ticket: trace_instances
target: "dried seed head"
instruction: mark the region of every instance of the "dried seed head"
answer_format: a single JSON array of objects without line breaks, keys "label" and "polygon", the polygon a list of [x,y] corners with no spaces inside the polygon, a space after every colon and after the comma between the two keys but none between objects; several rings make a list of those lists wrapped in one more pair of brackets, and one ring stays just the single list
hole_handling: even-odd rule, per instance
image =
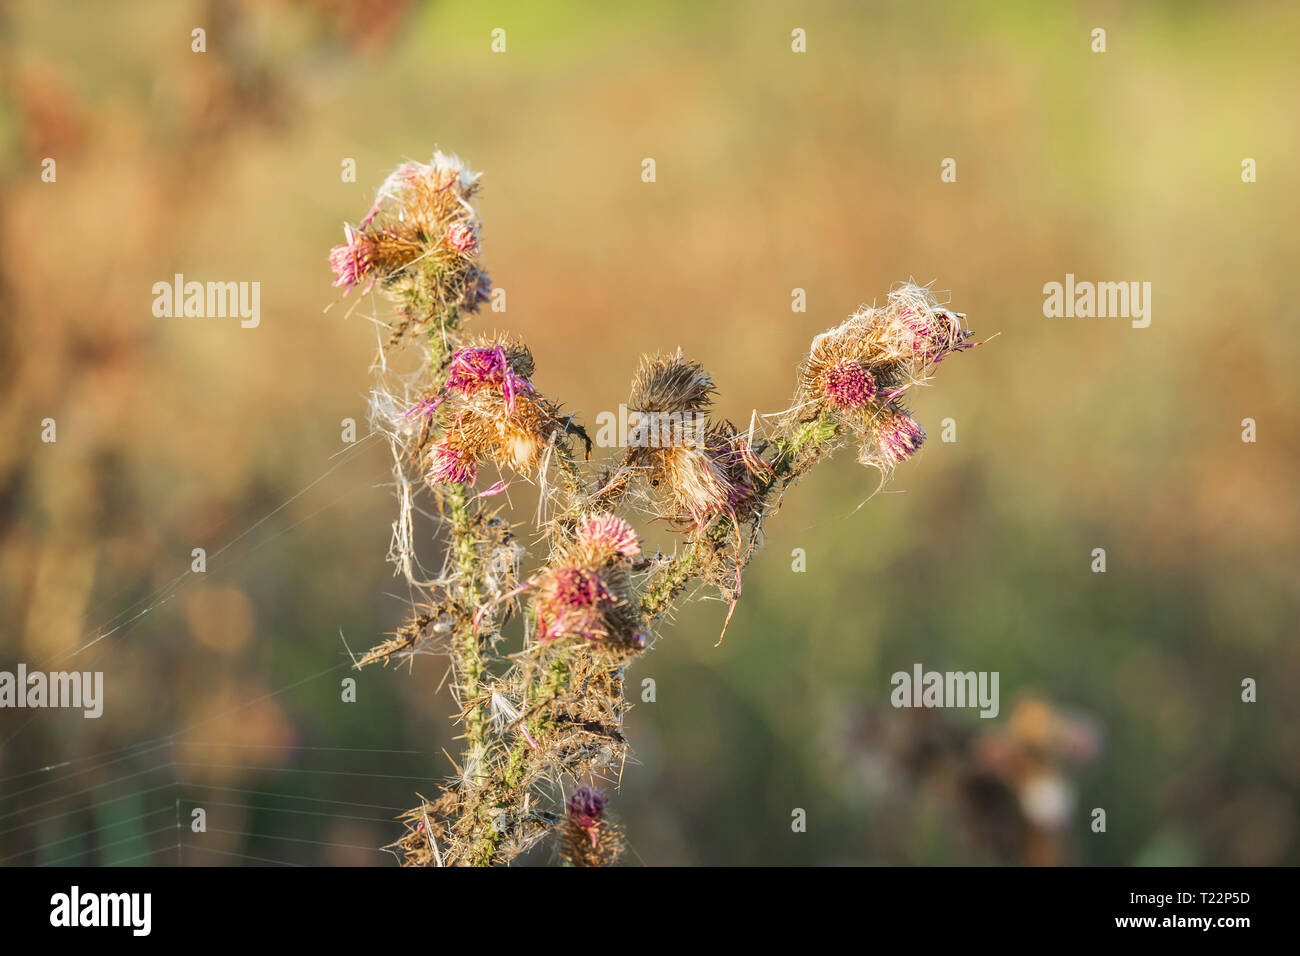
[{"label": "dried seed head", "polygon": [[658,498],[665,499],[669,507],[660,515],[674,522],[688,521],[697,526],[703,526],[714,516],[727,510],[732,497],[731,484],[716,455],[706,447],[686,446],[676,446],[661,450],[654,457],[658,459],[657,466],[650,474],[651,486],[659,492]]},{"label": "dried seed head", "polygon": [[539,467],[544,456],[547,443],[544,438],[535,432],[523,429],[507,428],[501,440],[493,450],[494,458],[521,473],[531,473]]},{"label": "dried seed head", "polygon": [[633,383],[628,405],[630,410],[642,412],[693,413],[707,410],[712,404],[712,395],[715,389],[711,378],[700,364],[686,360],[680,350],[672,357],[644,357]]},{"label": "dried seed head", "polygon": [[713,423],[702,429],[699,443],[658,448],[636,448],[628,459],[643,480],[659,516],[683,530],[697,530],[709,524],[716,516],[725,514],[737,517],[756,500],[758,486],[771,475],[771,469],[752,445],[746,433],[737,433],[729,423]]}]

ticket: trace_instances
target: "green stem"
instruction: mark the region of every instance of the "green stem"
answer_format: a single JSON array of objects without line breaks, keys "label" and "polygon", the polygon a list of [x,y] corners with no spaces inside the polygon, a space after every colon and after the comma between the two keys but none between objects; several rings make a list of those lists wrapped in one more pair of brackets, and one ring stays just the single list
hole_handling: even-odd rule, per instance
[{"label": "green stem", "polygon": [[456,568],[458,574],[461,604],[466,616],[455,648],[460,679],[460,691],[468,707],[465,718],[467,763],[477,775],[482,769],[486,756],[486,714],[482,704],[474,703],[480,696],[485,669],[480,639],[472,622],[481,598],[478,584],[479,562],[477,543],[473,530],[470,500],[465,486],[454,485],[446,487],[445,500],[450,517]]},{"label": "green stem", "polygon": [[[472,498],[464,485],[446,485],[442,490],[443,501],[450,520],[452,547],[459,586],[460,607],[464,613],[464,621],[454,647],[461,694],[468,707],[465,718],[466,734],[466,761],[476,777],[481,774],[487,755],[487,716],[483,705],[474,703],[481,695],[485,667],[480,640],[473,623],[481,599],[478,542],[473,519]],[[428,332],[427,343],[432,384],[436,390],[442,387],[446,379],[445,359],[455,346],[454,338],[443,341],[448,320],[444,317]]]},{"label": "green stem", "polygon": [[[487,801],[480,816],[481,835],[471,854],[470,866],[490,866],[495,856],[503,834],[492,825],[490,807],[506,814],[521,804],[516,794],[522,784],[532,746],[522,732],[511,752],[505,768],[499,780],[494,798]],[[573,648],[563,647],[558,649],[555,656],[540,678],[533,685],[535,689],[524,702],[525,714],[530,709],[529,702],[533,698],[544,701],[554,698],[567,684],[569,673],[568,660]],[[529,731],[535,739],[543,737],[552,724],[551,712],[544,709]]]}]

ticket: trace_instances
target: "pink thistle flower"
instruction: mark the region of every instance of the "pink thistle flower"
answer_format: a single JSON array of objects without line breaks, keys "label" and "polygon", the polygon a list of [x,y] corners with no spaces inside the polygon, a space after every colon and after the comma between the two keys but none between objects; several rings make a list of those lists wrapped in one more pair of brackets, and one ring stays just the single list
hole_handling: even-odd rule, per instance
[{"label": "pink thistle flower", "polygon": [[829,367],[823,374],[821,384],[825,396],[833,405],[842,410],[850,411],[862,408],[869,403],[876,393],[876,383],[874,377],[858,361],[844,360]]},{"label": "pink thistle flower", "polygon": [[587,832],[593,847],[597,844],[597,829],[601,823],[601,819],[608,804],[608,799],[604,793],[586,785],[582,785],[566,800],[566,809],[569,819],[577,826]]},{"label": "pink thistle flower", "polygon": [[899,315],[897,322],[911,343],[912,351],[928,363],[936,362],[946,354],[968,347],[965,343],[965,338],[973,333],[961,328],[960,319],[953,313],[940,309],[928,315],[920,313],[912,309],[907,309]]},{"label": "pink thistle flower", "polygon": [[595,642],[609,635],[604,622],[604,615],[615,606],[616,601],[608,586],[596,573],[580,568],[563,568],[549,573],[539,588],[536,603],[539,627],[538,640],[549,641],[572,634]]},{"label": "pink thistle flower", "polygon": [[477,463],[461,449],[449,442],[445,441],[432,446],[428,455],[429,467],[426,477],[433,483],[473,485],[477,474]]},{"label": "pink thistle flower", "polygon": [[626,557],[634,557],[640,554],[641,547],[638,535],[628,522],[610,513],[585,517],[578,527],[578,537],[581,542],[596,551],[613,553]]},{"label": "pink thistle flower", "polygon": [[375,242],[363,232],[354,232],[351,227],[345,225],[346,244],[332,247],[329,257],[330,265],[336,277],[335,286],[344,288],[344,295],[365,281],[365,286],[362,290],[363,294],[368,291],[375,281],[374,263]]},{"label": "pink thistle flower", "polygon": [[926,437],[924,430],[911,416],[903,413],[895,413],[882,418],[873,428],[873,436],[882,456],[889,465],[896,465],[911,458],[923,443]]},{"label": "pink thistle flower", "polygon": [[533,386],[515,372],[502,346],[463,348],[454,355],[450,364],[446,385],[448,391],[458,391],[470,397],[482,389],[500,387],[504,396],[508,412],[513,412],[517,392],[535,392]]},{"label": "pink thistle flower", "polygon": [[456,222],[449,225],[446,230],[445,234],[448,244],[459,253],[466,256],[474,254],[478,247],[478,240],[472,228],[468,224]]}]

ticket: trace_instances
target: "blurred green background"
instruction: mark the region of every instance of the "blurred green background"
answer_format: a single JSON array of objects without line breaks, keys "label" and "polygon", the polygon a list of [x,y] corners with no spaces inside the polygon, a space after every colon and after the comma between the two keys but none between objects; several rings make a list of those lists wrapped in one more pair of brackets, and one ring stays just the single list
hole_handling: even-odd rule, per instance
[{"label": "blurred green background", "polygon": [[[947,360],[913,407],[932,438],[883,493],[855,512],[877,483],[845,453],[810,474],[775,519],[723,645],[714,647],[725,608],[708,600],[683,611],[631,677],[655,679],[658,700],[635,707],[627,727],[637,755],[614,802],[637,864],[983,863],[1272,864],[1300,862],[1300,653],[1297,649],[1297,202],[1300,8],[1284,3],[647,4],[125,1],[0,3],[0,435],[0,669],[58,661],[118,623],[126,625],[74,659],[106,674],[106,716],[0,711],[0,863],[393,864],[378,848],[400,834],[392,815],[435,789],[456,749],[441,661],[358,674],[358,702],[339,701],[348,656],[401,622],[406,601],[384,560],[394,513],[388,452],[376,439],[340,456],[340,420],[364,421],[376,327],[336,297],[325,256],[392,166],[442,147],[483,170],[484,257],[509,306],[477,322],[522,333],[537,355],[539,387],[589,420],[623,401],[640,352],[682,347],[716,374],[720,413],[737,422],[786,406],[807,341],[900,280],[935,281],[989,345]],[[889,675],[919,662],[932,669],[1000,671],[1002,714],[892,712]],[[153,317],[151,286],[179,272],[194,280],[261,281],[262,323]],[[1044,282],[1151,281],[1152,323],[1043,317]],[[176,832],[195,805],[208,809],[208,833]],[[204,546],[210,567],[168,589]],[[1240,702],[1244,677],[1259,681],[1258,703]],[[1258,183],[1241,182],[1242,158],[1258,161]],[[57,183],[41,182],[42,158],[57,158]],[[1093,548],[1107,549],[1107,573],[1090,572]],[[807,290],[808,312],[791,312],[791,289]],[[939,181],[943,158],[957,160],[957,182]],[[641,182],[642,158],[656,159],[657,183]],[[45,417],[57,419],[57,443],[40,442]],[[1088,828],[1095,807],[1108,812],[1104,835]],[[193,28],[206,29],[207,53],[191,52]],[[1257,421],[1258,442],[1242,443],[1242,419]],[[792,29],[806,30],[807,53],[791,52]],[[492,29],[506,30],[507,52],[490,51]],[[1107,53],[1091,52],[1095,27],[1107,30]],[[807,811],[807,833],[791,832],[793,809]],[[807,572],[791,571],[792,549],[806,549]]]}]

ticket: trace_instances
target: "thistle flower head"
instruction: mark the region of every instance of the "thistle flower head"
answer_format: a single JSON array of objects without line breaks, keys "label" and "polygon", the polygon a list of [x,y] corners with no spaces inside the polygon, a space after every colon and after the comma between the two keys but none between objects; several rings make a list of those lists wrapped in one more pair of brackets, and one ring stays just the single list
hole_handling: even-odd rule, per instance
[{"label": "thistle flower head", "polygon": [[538,627],[538,640],[548,642],[564,637],[575,637],[622,646],[644,647],[646,639],[629,572],[630,558],[640,553],[640,543],[634,530],[624,521],[609,513],[581,517],[572,536],[561,539],[552,551],[549,564],[534,580],[533,601]]},{"label": "thistle flower head", "polygon": [[[535,369],[531,353],[523,343],[497,336],[456,350],[449,359],[443,384],[404,412],[403,418],[434,418],[436,412],[442,429],[425,427],[417,444],[432,464],[425,476],[433,484],[453,482],[471,466],[486,459],[525,475],[538,473],[550,459],[551,448],[568,425],[557,407],[540,395],[528,379]],[[451,461],[447,449],[454,450],[456,461]]]},{"label": "thistle flower head", "polygon": [[479,220],[469,201],[477,191],[479,176],[454,156],[437,152],[429,164],[404,163],[392,172],[381,186],[367,215],[355,229],[348,227],[346,244],[331,250],[330,261],[337,283],[347,291],[364,283],[367,290],[375,284],[397,304],[401,318],[390,345],[409,332],[437,324],[445,329],[458,327],[462,312],[475,312],[488,295],[491,282],[477,260],[480,251]]},{"label": "thistle flower head", "polygon": [[581,867],[598,867],[611,865],[617,861],[623,843],[620,828],[605,816],[609,798],[601,791],[586,785],[580,785],[565,803],[565,817],[557,827],[559,854],[573,865]]},{"label": "thistle flower head", "polygon": [[599,824],[608,804],[608,798],[601,790],[585,785],[580,785],[566,802],[566,810],[568,817],[585,830],[590,830]]},{"label": "thistle flower head", "polygon": [[521,474],[530,475],[538,472],[547,462],[551,445],[564,428],[564,421],[554,406],[531,391],[516,390],[513,394],[513,403],[495,392],[482,391],[470,398],[449,403],[455,406],[455,416],[447,432],[478,461],[488,456],[501,467],[508,467]]},{"label": "thistle flower head", "polygon": [[365,282],[362,293],[367,292],[376,279],[375,260],[376,246],[374,240],[363,232],[355,231],[345,223],[345,244],[333,247],[329,255],[330,266],[336,278],[333,284],[337,287],[342,287],[345,295],[353,289]]},{"label": "thistle flower head", "polygon": [[450,441],[441,441],[430,448],[426,458],[428,466],[426,477],[431,483],[472,485],[477,477],[477,462],[465,449]]},{"label": "thistle flower head", "polygon": [[787,420],[796,421],[825,411],[854,422],[870,412],[883,382],[892,383],[899,378],[888,363],[888,353],[871,340],[868,334],[869,325],[859,312],[839,325],[814,337],[807,357],[800,367],[795,400]]},{"label": "thistle flower head", "polygon": [[626,461],[644,480],[661,516],[675,523],[703,527],[716,515],[728,512],[747,494],[732,472],[733,449],[728,446],[730,428],[720,440],[718,426],[708,424],[705,411],[713,404],[714,382],[700,364],[687,360],[680,349],[674,356],[645,356],[632,385],[629,408],[649,419],[649,427],[661,438],[647,446],[634,447]]},{"label": "thistle flower head", "polygon": [[907,413],[899,411],[887,410],[872,426],[872,437],[881,457],[886,465],[891,466],[896,465],[911,458],[924,442],[926,435],[920,424]]},{"label": "thistle flower head", "polygon": [[468,256],[476,252],[478,248],[478,239],[473,229],[469,224],[462,222],[453,222],[446,228],[445,235],[448,244],[460,254]]},{"label": "thistle flower head", "polygon": [[898,312],[895,321],[904,339],[910,343],[911,350],[923,363],[930,364],[936,362],[946,354],[969,347],[964,340],[973,333],[962,328],[960,314],[937,308],[930,309],[909,307]]},{"label": "thistle flower head", "polygon": [[630,558],[640,554],[641,547],[638,535],[628,522],[612,514],[604,513],[584,517],[578,525],[577,536],[579,545],[603,560],[616,556]]},{"label": "thistle flower head", "polygon": [[568,636],[579,637],[596,642],[610,635],[605,616],[617,605],[617,599],[600,575],[594,571],[578,567],[562,567],[545,573],[538,586],[535,599],[538,623],[538,639],[545,642]]},{"label": "thistle flower head", "polygon": [[820,386],[825,397],[834,407],[846,411],[855,411],[866,406],[877,393],[875,377],[858,361],[850,359],[842,359],[824,368],[820,378]]},{"label": "thistle flower head", "polygon": [[410,162],[401,164],[386,178],[379,188],[374,205],[362,225],[367,226],[382,214],[389,206],[393,215],[421,212],[420,207],[428,203],[430,195],[448,194],[454,202],[463,203],[476,192],[481,174],[473,171],[457,156],[436,150],[429,164]]},{"label": "thistle flower head", "polygon": [[858,429],[861,425],[860,412],[870,413],[911,387],[931,379],[934,365],[945,355],[971,347],[965,341],[972,333],[962,326],[963,315],[941,308],[928,288],[904,282],[890,292],[886,307],[863,307],[839,325],[815,337],[808,356],[800,370],[799,386],[792,411],[812,405],[840,414]]},{"label": "thistle flower head", "polygon": [[485,389],[501,389],[508,413],[514,410],[516,394],[534,391],[526,376],[531,374],[533,366],[530,352],[522,346],[515,346],[512,357],[503,343],[492,346],[469,347],[461,349],[454,354],[449,367],[445,386],[448,392],[457,391],[466,396],[472,396]]}]

